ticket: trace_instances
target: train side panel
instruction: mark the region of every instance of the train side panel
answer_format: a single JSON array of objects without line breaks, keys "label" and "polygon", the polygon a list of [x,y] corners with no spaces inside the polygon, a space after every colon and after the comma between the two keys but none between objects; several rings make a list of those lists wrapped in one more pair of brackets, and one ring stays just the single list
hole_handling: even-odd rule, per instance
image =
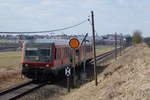
[{"label": "train side panel", "polygon": [[64,45],[65,46],[60,46],[56,45],[55,48],[55,59],[54,63],[55,61],[54,66],[57,67],[62,67],[62,68],[67,65],[71,63],[70,60],[71,51],[70,48]]}]

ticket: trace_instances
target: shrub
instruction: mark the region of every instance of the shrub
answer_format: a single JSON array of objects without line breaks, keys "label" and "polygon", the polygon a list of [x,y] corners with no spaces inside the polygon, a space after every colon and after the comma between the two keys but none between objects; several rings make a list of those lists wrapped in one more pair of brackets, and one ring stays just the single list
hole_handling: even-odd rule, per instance
[{"label": "shrub", "polygon": [[138,44],[142,42],[142,32],[139,30],[137,30],[133,32],[132,40],[134,44]]}]

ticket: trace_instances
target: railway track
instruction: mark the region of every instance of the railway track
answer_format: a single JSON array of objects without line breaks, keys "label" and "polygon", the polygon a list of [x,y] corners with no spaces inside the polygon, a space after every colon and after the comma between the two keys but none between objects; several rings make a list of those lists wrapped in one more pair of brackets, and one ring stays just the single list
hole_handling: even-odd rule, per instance
[{"label": "railway track", "polygon": [[[111,50],[111,51],[106,52],[97,56],[96,57],[96,61],[102,60],[106,58],[108,58],[108,56],[113,56],[115,54],[115,50]],[[123,48],[118,48],[117,51],[117,53],[121,51],[122,49]],[[94,62],[93,58],[90,62],[89,60],[89,63],[93,63]]]},{"label": "railway track", "polygon": [[13,86],[2,91],[0,91],[0,100],[15,100],[27,94],[32,92],[33,91],[38,89],[46,85],[48,83],[46,82],[39,84],[35,84],[34,81],[30,80],[25,82],[24,82]]}]

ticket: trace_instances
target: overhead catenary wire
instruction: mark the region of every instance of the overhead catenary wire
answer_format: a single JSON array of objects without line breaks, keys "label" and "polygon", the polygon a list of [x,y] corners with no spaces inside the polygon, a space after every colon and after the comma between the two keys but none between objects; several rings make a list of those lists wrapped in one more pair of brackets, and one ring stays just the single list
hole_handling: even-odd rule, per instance
[{"label": "overhead catenary wire", "polygon": [[89,20],[90,19],[85,19],[87,20],[84,20],[77,24],[63,28],[56,29],[45,31],[40,31],[26,32],[0,32],[0,34],[25,34],[30,33],[28,34],[37,33],[47,33],[59,31],[70,29],[78,26],[82,24],[83,24]]}]

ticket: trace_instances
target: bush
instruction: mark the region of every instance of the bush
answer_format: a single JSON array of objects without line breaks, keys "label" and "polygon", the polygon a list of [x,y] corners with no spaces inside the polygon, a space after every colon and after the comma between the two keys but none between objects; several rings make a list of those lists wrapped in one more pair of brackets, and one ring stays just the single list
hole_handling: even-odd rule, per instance
[{"label": "bush", "polygon": [[132,40],[134,44],[138,44],[142,42],[142,32],[138,30],[137,30],[133,32]]}]

